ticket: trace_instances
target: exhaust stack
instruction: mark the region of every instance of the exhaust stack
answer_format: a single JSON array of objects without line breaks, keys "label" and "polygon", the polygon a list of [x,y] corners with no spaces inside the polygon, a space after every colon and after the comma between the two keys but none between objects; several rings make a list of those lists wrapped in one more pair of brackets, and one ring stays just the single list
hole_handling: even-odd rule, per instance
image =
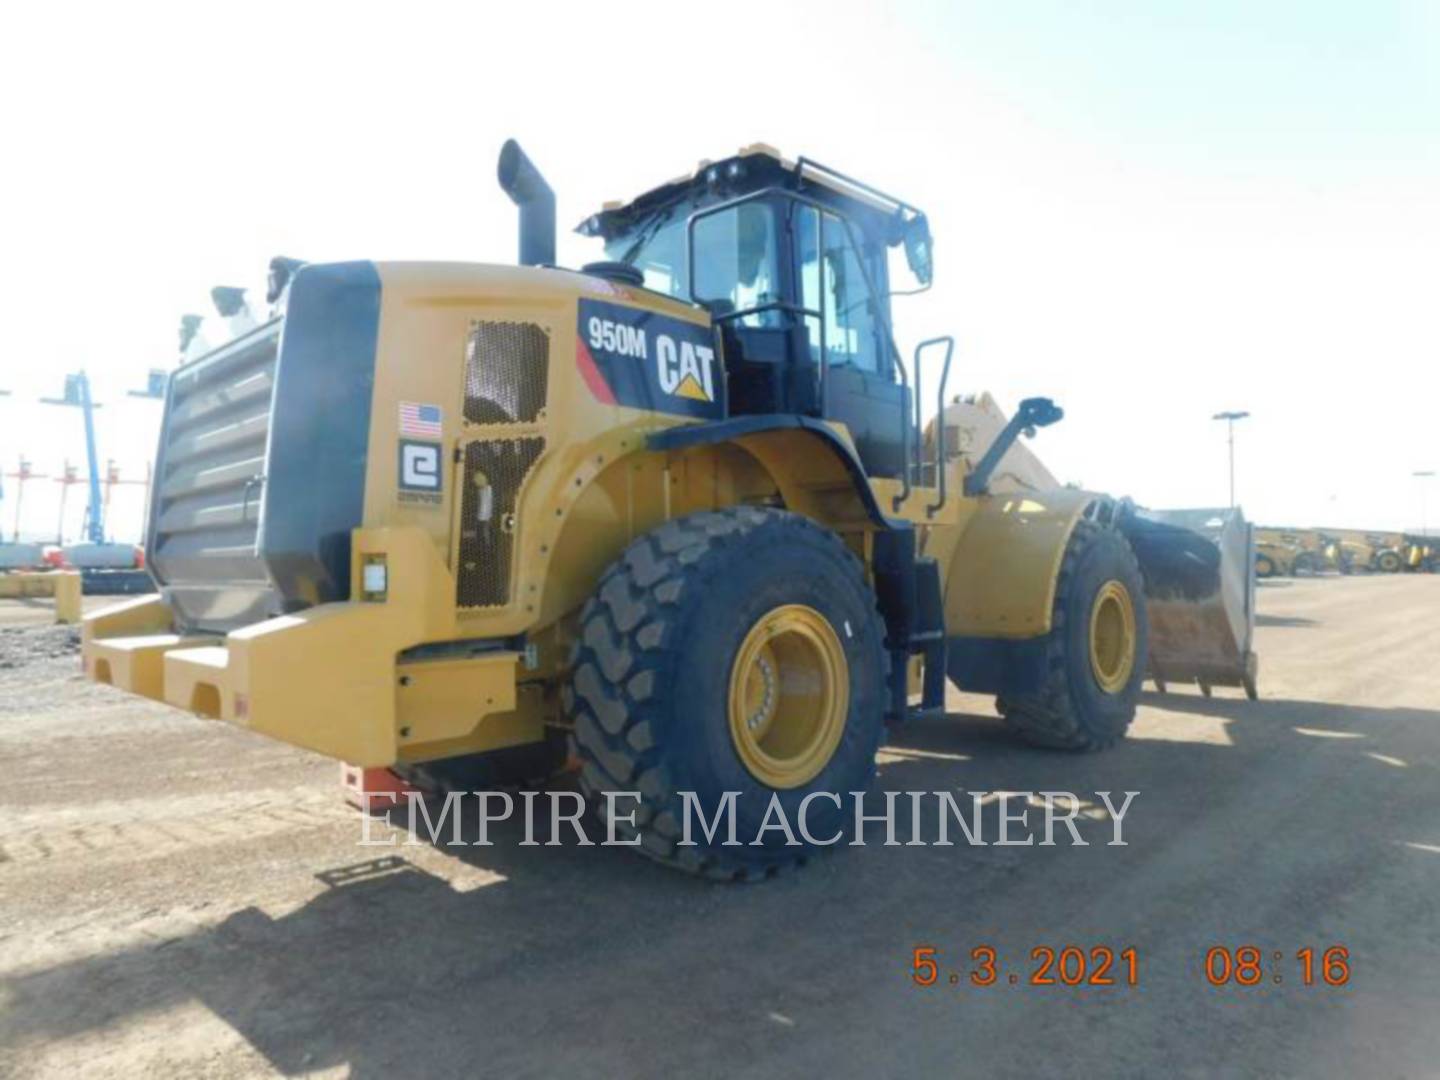
[{"label": "exhaust stack", "polygon": [[499,157],[497,173],[500,186],[519,208],[519,264],[535,266],[554,264],[556,253],[556,215],[554,194],[551,188],[514,139],[509,139],[503,146]]}]

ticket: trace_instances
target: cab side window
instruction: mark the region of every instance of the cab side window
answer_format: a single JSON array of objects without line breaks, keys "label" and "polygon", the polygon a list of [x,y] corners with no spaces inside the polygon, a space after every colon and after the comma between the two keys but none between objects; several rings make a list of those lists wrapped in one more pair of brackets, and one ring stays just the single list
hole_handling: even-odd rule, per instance
[{"label": "cab side window", "polygon": [[[749,203],[699,219],[695,222],[693,236],[695,251],[693,297],[717,313],[739,312],[780,301],[775,216],[769,204]],[[781,312],[774,308],[743,315],[736,321],[740,326],[763,327],[780,325]]]},{"label": "cab side window", "polygon": [[[861,261],[845,222],[829,212],[823,214],[823,253],[821,249],[821,213],[811,206],[799,206],[796,226],[802,306],[824,312],[824,360],[828,365],[851,366],[877,375],[882,370],[879,325]],[[819,363],[822,337],[819,318],[805,317],[812,360]]]}]

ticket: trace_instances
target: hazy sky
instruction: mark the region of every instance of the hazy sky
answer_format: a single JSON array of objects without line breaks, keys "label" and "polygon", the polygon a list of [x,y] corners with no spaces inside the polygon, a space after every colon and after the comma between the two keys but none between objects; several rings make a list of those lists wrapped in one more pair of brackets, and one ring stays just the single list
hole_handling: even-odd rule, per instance
[{"label": "hazy sky", "polygon": [[[758,140],[822,160],[927,208],[936,237],[937,285],[929,295],[895,302],[900,345],[946,331],[960,340],[951,391],[990,389],[1006,406],[1035,393],[1055,397],[1068,412],[1034,447],[1058,475],[1156,506],[1211,505],[1226,501],[1224,426],[1209,419],[1217,409],[1249,409],[1238,435],[1239,500],[1260,522],[1409,528],[1418,525],[1420,490],[1412,470],[1440,467],[1437,271],[1440,240],[1440,5],[1376,2],[785,4],[308,4],[26,5],[10,11],[0,53],[8,161],[0,178],[0,296],[5,297],[0,382],[0,462],[9,473],[22,450],[49,474],[84,456],[78,415],[34,400],[59,391],[64,371],[87,366],[101,401],[101,452],[137,480],[153,447],[157,406],[123,398],[151,366],[170,364],[179,314],[208,311],[211,284],[259,285],[269,257],[514,261],[515,210],[494,185],[494,159],[505,137],[516,135],[558,191],[562,262],[580,264],[597,250],[567,230],[595,208]],[[26,490],[25,532],[54,534],[56,485],[44,480]],[[116,494],[115,533],[138,529],[138,487]],[[0,529],[13,528],[14,482],[7,480]],[[1440,523],[1440,483],[1430,489],[1431,524]]]}]

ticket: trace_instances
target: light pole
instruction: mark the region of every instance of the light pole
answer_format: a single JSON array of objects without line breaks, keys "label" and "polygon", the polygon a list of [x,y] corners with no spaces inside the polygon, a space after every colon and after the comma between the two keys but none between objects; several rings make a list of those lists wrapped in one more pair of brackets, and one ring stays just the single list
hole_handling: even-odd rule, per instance
[{"label": "light pole", "polygon": [[1245,411],[1226,411],[1215,414],[1211,419],[1227,421],[1228,431],[1229,469],[1229,504],[1232,509],[1235,505],[1234,422],[1249,417],[1249,413]]},{"label": "light pole", "polygon": [[1418,470],[1413,472],[1412,476],[1420,480],[1421,533],[1421,535],[1428,538],[1426,487],[1425,480],[1436,476],[1436,472],[1432,470]]}]

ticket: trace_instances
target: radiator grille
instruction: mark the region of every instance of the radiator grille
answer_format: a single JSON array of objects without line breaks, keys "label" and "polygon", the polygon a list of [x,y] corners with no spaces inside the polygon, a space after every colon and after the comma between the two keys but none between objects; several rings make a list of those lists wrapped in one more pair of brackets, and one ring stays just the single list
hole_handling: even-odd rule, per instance
[{"label": "radiator grille", "polygon": [[183,625],[220,631],[276,614],[279,603],[255,547],[266,469],[265,456],[281,323],[277,319],[178,369],[171,378],[152,493],[146,559]]},{"label": "radiator grille", "polygon": [[503,606],[510,601],[511,571],[515,532],[515,507],[520,486],[546,444],[542,437],[473,441],[465,448],[457,585],[457,606],[466,608]]},{"label": "radiator grille", "polygon": [[548,375],[549,336],[544,328],[533,323],[478,321],[472,323],[466,353],[465,420],[477,424],[529,423],[536,421],[546,402]]}]

